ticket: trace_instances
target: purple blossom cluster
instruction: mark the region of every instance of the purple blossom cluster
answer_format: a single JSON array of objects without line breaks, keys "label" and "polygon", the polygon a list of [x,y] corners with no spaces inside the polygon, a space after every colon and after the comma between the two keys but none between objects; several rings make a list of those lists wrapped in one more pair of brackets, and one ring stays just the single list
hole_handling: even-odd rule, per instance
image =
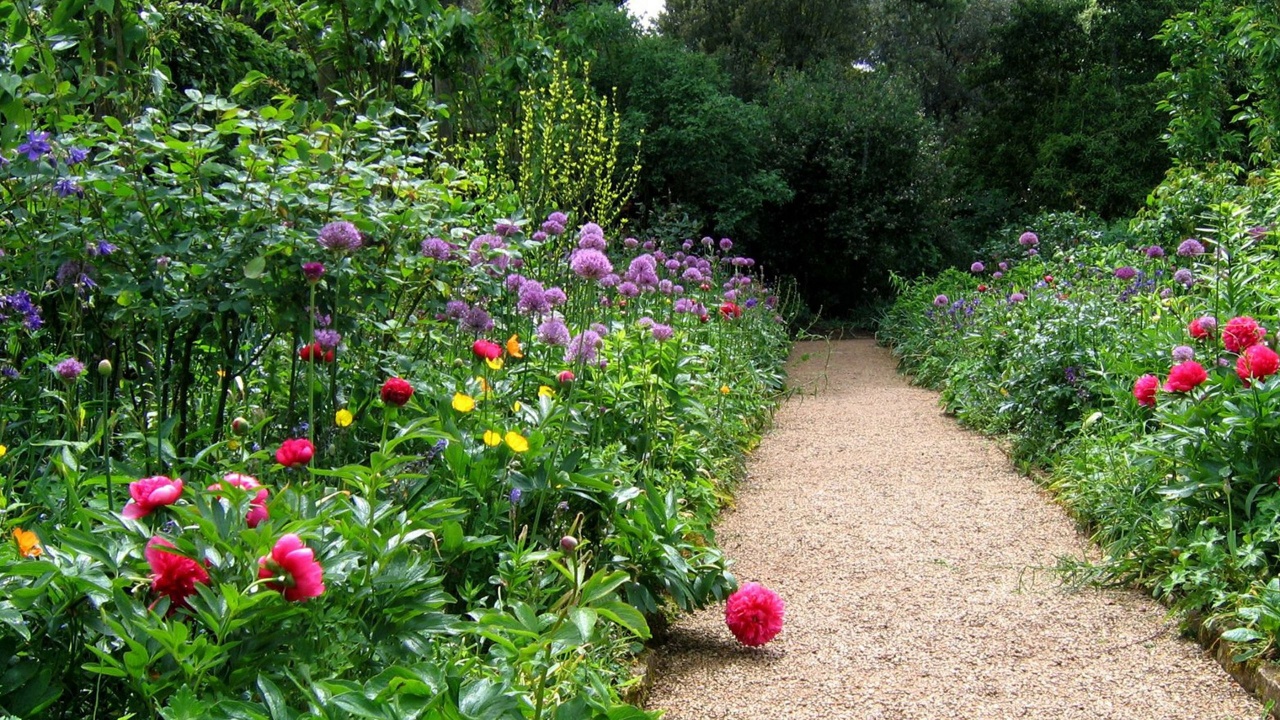
[{"label": "purple blossom cluster", "polygon": [[33,332],[39,329],[43,324],[39,308],[35,306],[28,292],[24,291],[19,291],[12,294],[0,296],[0,322],[7,320],[11,313],[21,316],[24,327],[29,331]]},{"label": "purple blossom cluster", "polygon": [[363,244],[363,236],[353,223],[346,221],[334,221],[322,227],[317,236],[317,242],[323,247],[334,252],[353,251],[360,248]]}]

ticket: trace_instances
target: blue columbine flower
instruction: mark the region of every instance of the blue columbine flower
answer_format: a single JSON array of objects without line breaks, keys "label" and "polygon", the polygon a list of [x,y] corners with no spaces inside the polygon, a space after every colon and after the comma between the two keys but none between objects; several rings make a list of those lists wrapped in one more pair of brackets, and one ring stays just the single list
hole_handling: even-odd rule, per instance
[{"label": "blue columbine flower", "polygon": [[28,140],[17,148],[18,152],[26,154],[29,161],[34,162],[38,161],[53,150],[49,141],[50,133],[46,132],[28,131]]}]

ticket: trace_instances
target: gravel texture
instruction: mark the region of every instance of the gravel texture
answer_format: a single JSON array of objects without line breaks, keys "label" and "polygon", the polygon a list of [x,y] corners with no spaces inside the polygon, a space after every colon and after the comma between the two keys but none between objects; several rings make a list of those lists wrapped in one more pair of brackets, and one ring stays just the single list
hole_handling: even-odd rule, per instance
[{"label": "gravel texture", "polygon": [[756,454],[717,535],[741,579],[763,582],[786,600],[786,627],[775,641],[757,650],[738,646],[724,625],[722,604],[684,618],[673,625],[657,665],[649,708],[666,710],[668,720],[715,718],[774,720],[785,718],[1134,718],[1261,718],[1263,708],[1194,643],[1180,638],[1162,606],[1135,592],[1066,589],[1054,569],[1060,557],[1095,554],[1064,511],[1030,480],[1018,474],[997,447],[941,414],[935,393],[907,385],[889,353],[868,340],[799,344],[791,368],[791,385],[805,392],[787,401]]}]

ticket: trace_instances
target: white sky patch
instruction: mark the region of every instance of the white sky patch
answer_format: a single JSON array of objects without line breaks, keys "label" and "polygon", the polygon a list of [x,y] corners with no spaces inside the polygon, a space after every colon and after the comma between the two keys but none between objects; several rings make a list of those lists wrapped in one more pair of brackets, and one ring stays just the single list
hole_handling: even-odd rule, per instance
[{"label": "white sky patch", "polygon": [[627,7],[629,13],[640,20],[642,25],[648,27],[652,26],[658,16],[662,11],[665,4],[665,0],[628,0]]}]

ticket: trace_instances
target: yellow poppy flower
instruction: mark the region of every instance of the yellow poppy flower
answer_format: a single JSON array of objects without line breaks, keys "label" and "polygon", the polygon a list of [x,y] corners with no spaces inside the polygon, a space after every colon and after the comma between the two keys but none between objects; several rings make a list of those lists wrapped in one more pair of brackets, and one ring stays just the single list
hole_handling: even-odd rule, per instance
[{"label": "yellow poppy flower", "polygon": [[475,400],[468,395],[458,392],[453,396],[452,405],[453,409],[459,412],[466,413],[471,412],[475,407]]},{"label": "yellow poppy flower", "polygon": [[515,401],[512,406],[512,411],[517,413],[521,411],[523,405],[519,401]]},{"label": "yellow poppy flower", "polygon": [[720,387],[720,393],[723,395],[728,395],[731,391],[731,389],[727,384]]},{"label": "yellow poppy flower", "polygon": [[227,445],[228,449],[234,451],[240,449],[241,445],[239,440],[235,438],[228,439]]},{"label": "yellow poppy flower", "polygon": [[495,431],[487,429],[483,436],[483,440],[486,445],[490,447],[495,447],[501,444],[503,439],[501,435]]},{"label": "yellow poppy flower", "polygon": [[503,366],[503,359],[500,357],[492,359],[486,359],[485,364],[492,370],[500,370]]},{"label": "yellow poppy flower", "polygon": [[505,442],[514,452],[519,453],[526,452],[529,448],[529,443],[527,439],[514,431],[508,431],[504,437]]},{"label": "yellow poppy flower", "polygon": [[0,458],[3,458],[7,453],[7,448],[4,444],[0,444]]},{"label": "yellow poppy flower", "polygon": [[481,376],[476,376],[476,380],[482,393],[485,394],[491,392],[492,388],[486,380]]},{"label": "yellow poppy flower", "polygon": [[335,424],[339,427],[346,428],[352,424],[354,417],[352,413],[347,409],[343,408],[336,411],[335,416]]},{"label": "yellow poppy flower", "polygon": [[518,335],[514,334],[505,342],[505,347],[506,351],[511,357],[519,359],[524,357],[518,338]]},{"label": "yellow poppy flower", "polygon": [[16,528],[12,534],[18,544],[19,552],[22,557],[32,558],[40,556],[43,552],[39,544],[38,538],[34,532]]},{"label": "yellow poppy flower", "polygon": [[540,397],[554,397],[556,393],[554,389],[549,386],[545,385],[540,385],[538,393]]}]

